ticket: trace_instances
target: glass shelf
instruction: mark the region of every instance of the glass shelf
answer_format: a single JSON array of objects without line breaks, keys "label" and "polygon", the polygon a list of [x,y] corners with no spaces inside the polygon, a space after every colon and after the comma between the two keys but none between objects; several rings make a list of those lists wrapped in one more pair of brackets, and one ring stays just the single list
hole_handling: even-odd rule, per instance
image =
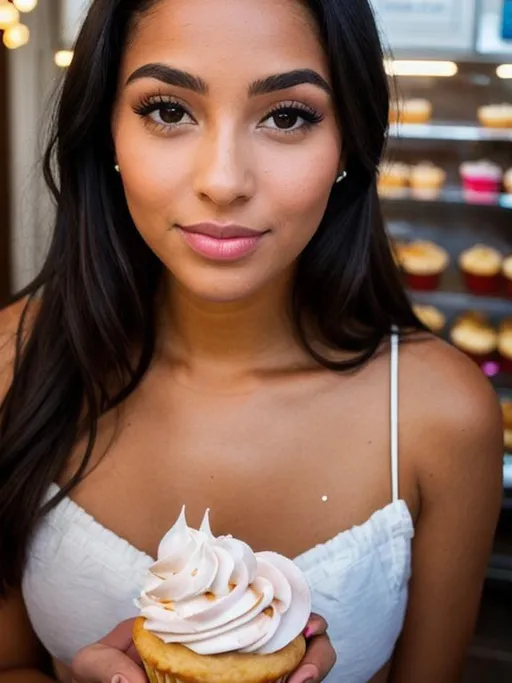
[{"label": "glass shelf", "polygon": [[390,137],[400,139],[469,141],[469,142],[480,141],[499,141],[512,142],[512,129],[499,129],[485,128],[479,125],[447,123],[411,124],[395,124],[390,124],[389,133]]},{"label": "glass shelf", "polygon": [[512,489],[512,454],[507,453],[504,457],[503,474],[504,488],[508,489]]},{"label": "glass shelf", "polygon": [[472,207],[491,207],[512,210],[512,194],[498,194],[491,196],[468,196],[462,188],[453,187],[442,190],[437,196],[430,197],[422,196],[416,196],[413,191],[407,188],[401,190],[395,194],[385,192],[380,195],[381,200],[386,203],[400,203],[402,202],[424,204],[445,204],[458,205]]}]

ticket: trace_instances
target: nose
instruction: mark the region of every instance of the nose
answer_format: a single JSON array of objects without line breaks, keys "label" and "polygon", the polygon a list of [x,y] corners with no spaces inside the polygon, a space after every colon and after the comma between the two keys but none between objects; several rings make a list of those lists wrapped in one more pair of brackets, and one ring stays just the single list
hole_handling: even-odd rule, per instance
[{"label": "nose", "polygon": [[202,200],[207,199],[217,206],[225,206],[237,202],[247,201],[252,195],[254,191],[254,174],[250,166],[249,152],[235,130],[226,127],[222,130],[213,130],[206,134],[198,150],[198,158],[195,172],[194,187],[196,193]]}]

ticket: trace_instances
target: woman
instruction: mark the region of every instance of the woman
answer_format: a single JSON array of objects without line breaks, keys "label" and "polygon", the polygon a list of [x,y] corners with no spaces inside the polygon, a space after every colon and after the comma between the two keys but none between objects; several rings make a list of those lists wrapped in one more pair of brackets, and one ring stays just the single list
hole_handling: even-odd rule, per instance
[{"label": "woman", "polygon": [[383,226],[375,188],[388,120],[388,91],[376,26],[369,5],[361,0],[94,0],[82,31],[62,94],[53,144],[46,160],[46,173],[57,202],[57,219],[49,256],[40,276],[2,318],[5,396],[0,437],[0,556],[4,599],[0,611],[0,681],[34,683],[50,680],[40,670],[45,651],[52,658],[58,680],[143,682],[129,636],[135,598],[160,540],[186,502],[190,523],[198,524],[206,506],[211,507],[216,531],[241,537],[256,549],[269,548],[295,558],[310,580],[314,606],[307,657],[290,681],[457,682],[472,632],[501,497],[501,423],[495,395],[476,366],[422,330],[401,287]]}]

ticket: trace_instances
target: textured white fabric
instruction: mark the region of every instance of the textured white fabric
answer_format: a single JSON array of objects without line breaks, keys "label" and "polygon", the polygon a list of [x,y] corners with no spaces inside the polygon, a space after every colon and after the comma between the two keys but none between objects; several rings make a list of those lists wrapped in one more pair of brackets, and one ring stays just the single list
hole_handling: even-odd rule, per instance
[{"label": "textured white fabric", "polygon": [[[377,511],[364,524],[342,532],[326,543],[316,546],[295,559],[306,575],[312,591],[313,610],[328,619],[330,636],[338,656],[337,665],[326,680],[330,683],[366,683],[390,659],[403,626],[411,567],[411,540],[414,534],[412,518],[405,501],[397,498],[384,508]],[[121,621],[137,615],[133,600],[142,588],[147,570],[153,559],[98,523],[68,497],[42,521],[33,537],[22,585],[23,593],[31,622],[42,643],[56,659],[69,663],[77,650],[103,637]],[[54,484],[47,493],[49,498],[59,490]],[[392,362],[392,373],[397,373],[398,365]],[[395,461],[394,456],[392,470],[395,481]]]}]

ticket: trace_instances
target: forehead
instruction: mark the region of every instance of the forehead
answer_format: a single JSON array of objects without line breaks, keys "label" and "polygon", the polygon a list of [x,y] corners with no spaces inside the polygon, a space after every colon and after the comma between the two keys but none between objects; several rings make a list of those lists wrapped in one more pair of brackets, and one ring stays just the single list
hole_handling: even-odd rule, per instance
[{"label": "forehead", "polygon": [[327,60],[314,19],[301,0],[159,0],[146,15],[138,20],[125,52],[122,68],[124,77],[143,64],[154,62],[162,62],[197,73],[207,80],[210,73],[212,82],[216,74],[221,73],[224,79],[228,73],[235,79],[237,75],[258,75],[307,67],[317,69],[327,80],[328,76]]}]

